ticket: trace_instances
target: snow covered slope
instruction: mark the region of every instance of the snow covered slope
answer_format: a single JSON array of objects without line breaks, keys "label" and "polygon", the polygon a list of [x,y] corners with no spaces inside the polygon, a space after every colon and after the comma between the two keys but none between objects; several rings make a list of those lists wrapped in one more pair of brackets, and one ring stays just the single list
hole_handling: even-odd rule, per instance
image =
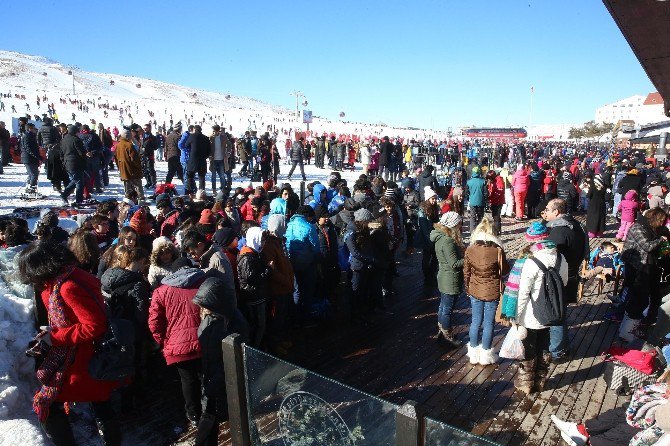
[{"label": "snow covered slope", "polygon": [[[47,104],[54,104],[61,122],[71,122],[73,112],[79,122],[89,124],[91,119],[112,127],[131,123],[130,112],[133,122],[144,123],[155,118],[158,125],[169,124],[171,114],[173,120],[201,124],[209,133],[209,126],[215,124],[225,124],[235,137],[248,129],[264,132],[272,125],[283,135],[288,135],[290,129],[306,130],[306,125],[296,121],[294,111],[250,98],[201,90],[149,79],[113,74],[89,72],[41,57],[0,50],[0,94],[10,94],[10,98],[4,98],[5,111],[0,111],[0,120],[10,123],[12,118],[27,113],[40,115],[47,112]],[[317,133],[330,132],[368,136],[400,136],[408,138],[423,138],[428,135],[438,139],[447,135],[437,132],[403,129],[360,123],[352,123],[315,118],[309,129]],[[89,104],[89,113],[79,111],[77,104],[69,104],[74,99],[84,102],[95,101],[95,106]],[[110,110],[106,118],[99,104],[107,104],[125,109],[125,114]],[[36,100],[38,95],[48,97],[46,104],[41,100],[39,107]],[[11,112],[11,105],[16,106],[16,113]],[[60,99],[65,99],[67,103],[62,105]],[[150,116],[149,111],[154,112],[154,118]],[[24,95],[25,99],[14,97]],[[28,112],[26,102],[30,108]]]}]

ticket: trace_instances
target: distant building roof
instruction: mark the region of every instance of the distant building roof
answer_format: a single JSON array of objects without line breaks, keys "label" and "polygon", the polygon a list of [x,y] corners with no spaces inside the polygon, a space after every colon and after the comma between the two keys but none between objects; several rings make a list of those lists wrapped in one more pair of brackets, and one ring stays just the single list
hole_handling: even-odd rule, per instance
[{"label": "distant building roof", "polygon": [[644,105],[661,105],[665,102],[664,101],[661,95],[657,92],[653,92],[653,93],[648,94],[643,104]]}]

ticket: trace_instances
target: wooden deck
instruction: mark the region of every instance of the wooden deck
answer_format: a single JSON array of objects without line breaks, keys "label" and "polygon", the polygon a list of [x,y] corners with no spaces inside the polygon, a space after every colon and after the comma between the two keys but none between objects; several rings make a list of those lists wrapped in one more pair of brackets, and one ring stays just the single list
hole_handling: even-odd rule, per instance
[{"label": "wooden deck", "polygon": [[[338,312],[336,321],[327,326],[294,333],[294,345],[286,359],[298,365],[397,404],[410,400],[417,401],[420,413],[484,437],[503,445],[561,445],[560,435],[549,420],[550,413],[569,420],[587,419],[626,403],[626,399],[607,390],[602,375],[603,364],[598,356],[610,346],[619,325],[601,320],[611,305],[604,298],[613,285],[607,285],[602,295],[594,295],[595,286],[588,286],[583,302],[569,308],[571,352],[566,360],[552,366],[545,392],[528,396],[518,393],[512,383],[517,369],[512,360],[503,360],[492,366],[470,365],[465,354],[470,318],[469,303],[464,296],[458,300],[454,314],[454,328],[464,347],[449,351],[436,342],[436,312],[439,301],[437,294],[424,295],[420,267],[420,253],[401,261],[396,282],[397,298],[367,326],[351,326],[344,310]],[[130,431],[141,426],[143,444],[192,443],[194,430],[179,434],[173,431],[174,426],[184,426],[177,376],[163,370],[164,376],[156,381],[161,400],[144,410],[142,418],[125,423]],[[508,257],[512,259],[525,244],[522,235],[528,224],[506,219],[503,225],[503,239]],[[498,349],[507,329],[496,325],[494,344]],[[228,433],[224,425],[220,436],[221,444],[229,444]],[[592,247],[603,240],[591,240]],[[613,225],[606,234],[612,238]],[[343,301],[338,307],[346,307]]]}]

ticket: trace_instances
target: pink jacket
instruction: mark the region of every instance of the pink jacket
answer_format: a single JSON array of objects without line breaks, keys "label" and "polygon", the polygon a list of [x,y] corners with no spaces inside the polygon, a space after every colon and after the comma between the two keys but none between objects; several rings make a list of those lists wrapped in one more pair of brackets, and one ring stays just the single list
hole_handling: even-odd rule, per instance
[{"label": "pink jacket", "polygon": [[621,211],[621,222],[635,222],[639,208],[639,204],[637,200],[637,192],[633,190],[629,190],[625,195],[623,200],[620,203],[618,207],[618,211]]},{"label": "pink jacket", "polygon": [[529,188],[530,182],[530,177],[528,173],[525,169],[521,169],[523,170],[518,170],[514,173],[512,183],[512,187],[514,192],[527,192]]}]

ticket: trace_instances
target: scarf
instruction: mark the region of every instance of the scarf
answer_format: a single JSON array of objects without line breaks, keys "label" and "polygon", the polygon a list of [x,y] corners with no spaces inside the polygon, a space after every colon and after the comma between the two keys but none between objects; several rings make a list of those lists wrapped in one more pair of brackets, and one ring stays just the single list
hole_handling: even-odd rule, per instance
[{"label": "scarf", "polygon": [[521,274],[525,261],[535,253],[543,249],[556,249],[556,244],[550,240],[543,240],[532,245],[530,249],[531,254],[517,259],[510,272],[505,288],[502,299],[501,308],[501,316],[506,319],[516,319],[519,288]]},{"label": "scarf", "polygon": [[[41,385],[33,400],[33,409],[37,415],[40,422],[44,423],[48,417],[51,404],[56,400],[63,386],[66,371],[71,365],[75,358],[76,346],[52,346],[36,373],[37,378]],[[71,274],[75,267],[73,265],[68,267],[57,277],[49,298],[48,317],[50,326],[54,328],[64,328],[72,325],[65,314],[63,298],[60,292],[61,287]],[[69,409],[66,403],[66,413]]]}]

